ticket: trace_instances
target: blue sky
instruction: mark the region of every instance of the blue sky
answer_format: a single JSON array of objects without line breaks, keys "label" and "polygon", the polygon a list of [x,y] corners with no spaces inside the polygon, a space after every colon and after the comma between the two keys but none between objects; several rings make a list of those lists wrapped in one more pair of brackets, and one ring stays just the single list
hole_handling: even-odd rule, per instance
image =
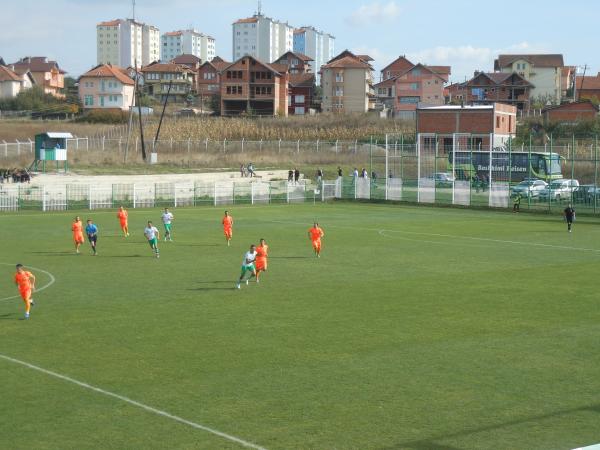
[{"label": "blue sky", "polygon": [[[588,73],[596,74],[600,69],[600,31],[597,20],[600,15],[600,2],[593,0],[508,0],[486,3],[468,0],[443,1],[439,0],[344,0],[340,1],[320,0],[285,1],[263,0],[263,11],[268,15],[296,26],[311,25],[336,35],[336,52],[346,48],[375,57],[375,68],[380,69],[399,55],[406,54],[413,62],[452,66],[452,80],[462,81],[475,70],[492,70],[494,57],[499,53],[564,53],[566,65],[589,65]],[[17,2],[4,2],[0,16],[0,55],[9,63],[25,55],[38,56],[46,55],[54,59],[74,77],[96,64],[95,24],[99,21],[131,16],[131,0],[21,0]],[[139,20],[156,25],[164,32],[192,26],[215,37],[217,41],[217,53],[227,59],[231,58],[231,23],[239,18],[252,15],[257,8],[257,0],[137,0],[137,15]]]}]

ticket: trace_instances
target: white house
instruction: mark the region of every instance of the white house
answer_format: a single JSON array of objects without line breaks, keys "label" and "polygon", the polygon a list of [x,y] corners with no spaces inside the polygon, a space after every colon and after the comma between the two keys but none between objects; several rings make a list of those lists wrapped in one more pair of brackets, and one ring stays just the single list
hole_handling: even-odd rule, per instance
[{"label": "white house", "polygon": [[20,74],[8,67],[0,64],[0,98],[14,98],[22,91],[31,88],[35,83],[32,75],[28,70]]}]

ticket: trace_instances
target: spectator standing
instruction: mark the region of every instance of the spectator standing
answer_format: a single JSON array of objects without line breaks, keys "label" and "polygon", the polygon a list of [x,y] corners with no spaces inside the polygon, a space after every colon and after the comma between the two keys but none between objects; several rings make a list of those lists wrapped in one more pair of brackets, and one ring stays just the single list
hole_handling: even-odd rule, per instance
[{"label": "spectator standing", "polygon": [[294,180],[296,184],[299,182],[300,174],[300,172],[298,168],[295,168],[294,173]]}]

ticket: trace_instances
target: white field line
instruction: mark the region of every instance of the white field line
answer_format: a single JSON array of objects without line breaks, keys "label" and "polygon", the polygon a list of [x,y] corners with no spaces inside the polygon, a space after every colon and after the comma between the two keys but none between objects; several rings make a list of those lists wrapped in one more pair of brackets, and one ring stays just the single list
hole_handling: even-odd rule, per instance
[{"label": "white field line", "polygon": [[12,363],[23,366],[50,376],[76,385],[81,387],[119,400],[149,412],[172,420],[199,430],[204,431],[240,445],[247,448],[251,448],[257,450],[266,450],[265,448],[236,437],[211,428],[185,419],[162,410],[149,406],[126,397],[94,386],[43,368],[2,354],[0,354],[0,358]]},{"label": "white field line", "polygon": [[[35,267],[28,266],[25,268],[29,268],[39,272],[45,273],[49,277],[49,281],[43,286],[39,288],[36,288],[35,293],[40,292],[46,289],[51,286],[56,282],[56,278],[49,272]],[[15,295],[10,297],[0,298],[0,302],[6,301],[18,298],[20,298],[20,295]],[[8,265],[10,266],[14,264],[4,263],[0,263],[0,265]]]},{"label": "white field line", "polygon": [[[587,248],[581,247],[574,247],[521,241],[505,240],[489,238],[468,236],[432,233],[416,232],[400,230],[395,230],[379,229],[363,227],[356,227],[340,225],[326,225],[325,228],[330,228],[351,229],[355,230],[376,232],[382,236],[390,238],[384,233],[396,233],[414,236],[436,237],[443,238],[468,240],[480,242],[485,242],[526,246],[562,250],[568,250],[600,253],[600,249]],[[275,223],[293,225],[303,225],[308,227],[312,224],[306,222],[276,221],[264,221],[270,223]],[[421,241],[424,242],[434,242],[432,241]]]}]

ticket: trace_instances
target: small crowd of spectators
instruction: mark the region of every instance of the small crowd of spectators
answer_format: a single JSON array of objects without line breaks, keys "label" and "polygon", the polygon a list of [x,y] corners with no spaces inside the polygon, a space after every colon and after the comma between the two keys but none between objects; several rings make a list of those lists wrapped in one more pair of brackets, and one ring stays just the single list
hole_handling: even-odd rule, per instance
[{"label": "small crowd of spectators", "polygon": [[31,179],[31,176],[27,169],[22,169],[13,168],[9,169],[0,169],[0,183],[30,183]]},{"label": "small crowd of spectators", "polygon": [[240,166],[240,174],[242,178],[246,177],[255,178],[257,177],[254,166],[252,162],[251,162],[246,165],[242,164]]}]

